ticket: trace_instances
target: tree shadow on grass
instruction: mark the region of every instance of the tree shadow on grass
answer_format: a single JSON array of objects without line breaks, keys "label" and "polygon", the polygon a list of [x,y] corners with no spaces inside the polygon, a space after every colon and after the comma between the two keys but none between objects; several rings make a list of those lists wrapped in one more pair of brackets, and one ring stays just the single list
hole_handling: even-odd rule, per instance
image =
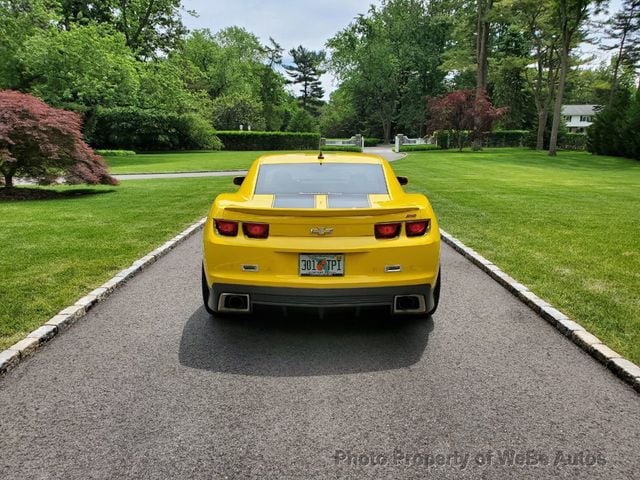
[{"label": "tree shadow on grass", "polygon": [[427,345],[429,335],[433,329],[433,319],[411,319],[393,318],[364,314],[357,318],[351,314],[328,314],[323,318],[310,312],[298,312],[285,316],[277,309],[247,317],[223,318],[211,317],[201,306],[186,322],[180,343],[179,360],[182,365],[193,368],[240,375],[285,377],[333,375],[383,371],[409,367],[419,361]]},{"label": "tree shadow on grass", "polygon": [[115,192],[115,189],[101,189],[81,188],[66,190],[55,190],[43,188],[37,188],[27,187],[19,188],[0,188],[0,202],[28,201],[33,200],[55,200],[79,198],[79,197],[105,194]]}]

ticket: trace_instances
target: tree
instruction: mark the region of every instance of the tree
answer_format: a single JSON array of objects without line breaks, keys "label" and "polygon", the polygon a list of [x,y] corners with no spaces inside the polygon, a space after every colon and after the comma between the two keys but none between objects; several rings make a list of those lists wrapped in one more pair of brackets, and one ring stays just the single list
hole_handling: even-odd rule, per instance
[{"label": "tree", "polygon": [[351,97],[354,111],[363,119],[363,127],[383,138],[386,143],[390,141],[392,128],[402,128],[405,134],[422,135],[425,123],[425,104],[422,98],[442,93],[447,72],[442,67],[445,49],[450,40],[452,25],[449,9],[450,3],[438,0],[427,3],[420,0],[384,0],[379,7],[372,6],[367,14],[358,16],[349,26],[330,39],[327,44],[331,51],[331,68]]},{"label": "tree", "polygon": [[291,117],[288,122],[286,131],[293,132],[316,132],[318,129],[318,121],[311,114],[302,108],[295,106]]},{"label": "tree", "polygon": [[640,0],[624,0],[622,9],[606,22],[608,27],[605,31],[607,38],[614,41],[613,44],[605,46],[605,50],[614,50],[612,79],[608,104],[612,103],[617,89],[621,67],[625,65],[635,70],[640,62]]},{"label": "tree", "polygon": [[18,92],[5,90],[0,92],[0,172],[3,177],[5,188],[12,188],[14,176],[19,175],[44,180],[56,174],[64,174],[68,181],[75,183],[108,184],[114,185],[118,182],[108,174],[106,163],[84,142],[81,129],[82,125],[81,117],[75,113],[51,107],[36,97]]},{"label": "tree", "polygon": [[534,66],[526,69],[524,74],[535,104],[537,123],[536,143],[535,148],[541,151],[544,147],[545,135],[547,128],[549,115],[554,97],[559,69],[558,38],[552,16],[550,0],[516,0],[514,7],[516,24],[521,25],[530,45],[530,55],[526,59],[527,63],[532,62]]},{"label": "tree", "polygon": [[569,68],[569,61],[571,52],[575,45],[581,32],[581,28],[588,16],[590,7],[594,4],[597,5],[601,4],[603,0],[553,0],[554,8],[553,12],[554,18],[559,35],[560,52],[560,67],[558,83],[555,98],[551,135],[549,145],[549,156],[555,156],[557,151],[557,142],[561,119],[561,110],[563,102],[566,81]]},{"label": "tree", "polygon": [[241,94],[231,94],[219,97],[213,101],[213,124],[217,130],[238,130],[242,124],[245,128],[260,131],[265,129],[265,121],[262,115],[262,103],[250,96]]},{"label": "tree", "polygon": [[73,27],[70,31],[47,30],[41,31],[26,42],[19,56],[24,68],[24,74],[28,84],[28,90],[54,106],[79,110],[93,109],[97,106],[107,107],[133,104],[139,84],[135,59],[126,44],[123,35],[105,26],[92,25],[85,27]]},{"label": "tree", "polygon": [[491,130],[493,123],[506,113],[506,108],[494,108],[485,96],[477,98],[473,90],[461,90],[428,100],[428,109],[430,116],[429,129],[433,131],[438,130],[448,130],[456,134],[458,149],[463,150],[465,131],[472,131],[472,137],[475,143],[481,142],[483,133]]},{"label": "tree", "polygon": [[[187,31],[182,21],[181,12],[181,0],[91,0],[87,1],[71,0],[61,0],[59,6],[62,16],[61,25],[68,30],[79,24],[84,25],[94,23],[112,25],[124,34],[126,43],[139,58],[146,59],[171,52],[179,45]],[[195,12],[188,11],[189,14],[195,15]]]},{"label": "tree", "polygon": [[28,84],[23,74],[23,66],[20,61],[19,55],[28,39],[44,30],[52,28],[55,16],[49,7],[48,0],[0,0],[0,89],[15,89],[22,90],[27,88]]},{"label": "tree", "polygon": [[[477,0],[476,39],[475,57],[476,59],[476,82],[475,97],[478,102],[487,96],[488,76],[488,49],[489,37],[491,25],[488,17],[493,5],[493,0]],[[473,149],[477,150],[481,149],[481,138],[478,136],[474,136]],[[475,120],[474,131],[479,131],[481,126],[478,122],[482,120],[476,115]]]},{"label": "tree", "polygon": [[325,60],[325,52],[308,50],[301,45],[296,48],[290,50],[289,52],[293,60],[293,64],[283,66],[291,79],[288,83],[295,85],[300,85],[300,94],[298,98],[303,109],[316,115],[319,107],[324,103],[322,99],[324,95],[324,91],[321,85],[320,77],[325,71],[322,67]]}]

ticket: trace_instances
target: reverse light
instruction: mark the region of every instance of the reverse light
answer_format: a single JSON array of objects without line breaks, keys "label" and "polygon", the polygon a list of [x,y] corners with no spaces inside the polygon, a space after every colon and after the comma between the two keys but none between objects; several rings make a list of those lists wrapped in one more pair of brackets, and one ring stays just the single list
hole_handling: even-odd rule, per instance
[{"label": "reverse light", "polygon": [[221,220],[215,219],[215,228],[218,233],[223,236],[231,236],[229,237],[237,236],[238,230],[238,222],[225,220]]},{"label": "reverse light", "polygon": [[406,222],[406,234],[408,237],[423,236],[428,232],[430,224],[430,220],[426,219],[428,220],[414,221],[410,222]]},{"label": "reverse light", "polygon": [[401,223],[382,223],[380,224],[376,224],[374,228],[375,237],[379,239],[386,239],[398,237],[401,229]]},{"label": "reverse light", "polygon": [[250,238],[267,238],[269,234],[269,225],[264,223],[243,223],[242,228],[243,226],[243,231],[246,236]]}]

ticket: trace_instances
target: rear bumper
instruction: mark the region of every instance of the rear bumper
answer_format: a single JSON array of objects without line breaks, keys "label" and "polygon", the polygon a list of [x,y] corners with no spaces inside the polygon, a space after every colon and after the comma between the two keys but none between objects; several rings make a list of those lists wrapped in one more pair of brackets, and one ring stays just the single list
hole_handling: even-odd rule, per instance
[{"label": "rear bumper", "polygon": [[[389,313],[425,313],[431,311],[434,305],[433,290],[431,285],[426,284],[403,286],[356,288],[299,288],[255,286],[231,284],[214,284],[211,288],[209,298],[209,307],[216,312],[221,311],[230,312],[234,310],[224,309],[224,294],[231,294],[248,295],[248,307],[245,311],[236,313],[250,313],[255,305],[261,305],[312,308],[374,307],[388,309]],[[418,300],[419,308],[400,311],[394,308],[398,297],[414,297]]]}]

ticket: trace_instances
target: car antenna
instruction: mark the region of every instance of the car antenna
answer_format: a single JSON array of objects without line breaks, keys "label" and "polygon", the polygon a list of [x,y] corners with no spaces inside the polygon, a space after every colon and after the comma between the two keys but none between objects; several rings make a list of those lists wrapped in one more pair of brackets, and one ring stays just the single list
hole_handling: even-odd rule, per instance
[{"label": "car antenna", "polygon": [[324,158],[324,156],[322,150],[322,146],[326,141],[326,139],[322,137],[320,138],[319,147],[319,151],[318,160],[320,160],[320,165],[322,165],[322,161]]}]

